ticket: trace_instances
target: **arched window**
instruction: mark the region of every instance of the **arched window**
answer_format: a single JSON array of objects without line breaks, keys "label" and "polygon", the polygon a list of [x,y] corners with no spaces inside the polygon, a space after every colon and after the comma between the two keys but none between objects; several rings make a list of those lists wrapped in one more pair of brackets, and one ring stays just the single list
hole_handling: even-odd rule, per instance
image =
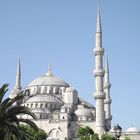
[{"label": "arched window", "polygon": [[38,106],[37,102],[35,105],[35,108],[39,107]]},{"label": "arched window", "polygon": [[26,90],[25,91],[25,95],[28,96],[29,96],[30,92],[30,90],[28,89]]},{"label": "arched window", "polygon": [[43,108],[43,104],[40,104],[40,108]]},{"label": "arched window", "polygon": [[52,109],[52,104],[50,104],[50,109]]},{"label": "arched window", "polygon": [[57,104],[54,104],[54,109],[57,109]]},{"label": "arched window", "polygon": [[37,87],[37,94],[40,94],[41,90],[41,87]]},{"label": "arched window", "polygon": [[33,103],[31,103],[31,108],[33,108]]}]

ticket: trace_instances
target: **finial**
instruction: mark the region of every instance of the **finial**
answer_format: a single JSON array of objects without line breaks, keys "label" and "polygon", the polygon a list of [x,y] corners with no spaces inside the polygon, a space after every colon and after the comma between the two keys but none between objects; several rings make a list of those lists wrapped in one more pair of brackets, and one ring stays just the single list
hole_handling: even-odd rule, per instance
[{"label": "finial", "polygon": [[48,72],[45,74],[48,76],[52,76],[53,74],[52,73],[50,63],[48,66]]},{"label": "finial", "polygon": [[97,8],[98,6],[97,14],[96,27],[96,32],[99,33],[97,32],[102,32],[101,22],[100,11],[100,0],[98,0],[98,4]]}]

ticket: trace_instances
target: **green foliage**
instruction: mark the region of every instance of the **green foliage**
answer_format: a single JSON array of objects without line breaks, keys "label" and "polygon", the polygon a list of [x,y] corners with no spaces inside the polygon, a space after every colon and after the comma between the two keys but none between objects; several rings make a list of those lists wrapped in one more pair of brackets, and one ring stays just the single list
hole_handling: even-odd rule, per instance
[{"label": "green foliage", "polygon": [[4,99],[3,100],[4,96],[8,90],[8,84],[4,84],[0,89],[0,140],[26,140],[26,138],[33,137],[30,134],[25,131],[23,130],[25,129],[20,128],[20,123],[28,124],[29,125],[36,131],[38,130],[38,128],[31,120],[27,119],[25,119],[18,117],[19,115],[24,114],[28,115],[34,118],[34,119],[36,118],[34,114],[31,112],[29,108],[22,106],[14,106],[15,103],[23,99],[25,97],[21,95],[15,97],[15,98],[12,99],[8,98]]},{"label": "green foliage", "polygon": [[101,140],[117,140],[117,138],[112,136],[112,135],[107,134],[103,134],[101,138]]},{"label": "green foliage", "polygon": [[125,136],[124,140],[132,140],[127,136]]},{"label": "green foliage", "polygon": [[20,126],[23,130],[24,128],[24,132],[25,131],[31,135],[33,137],[31,138],[27,138],[27,140],[36,140],[34,139],[38,140],[41,140],[46,139],[47,135],[47,133],[43,130],[39,128],[38,127],[38,131],[34,131],[36,130],[31,127],[32,126],[26,125],[22,125]]},{"label": "green foliage", "polygon": [[94,133],[96,134],[92,135],[91,140],[99,140],[99,138],[98,134]]},{"label": "green foliage", "polygon": [[80,127],[78,130],[78,136],[89,136],[94,134],[94,132],[90,127],[86,126],[84,129],[84,127]]},{"label": "green foliage", "polygon": [[78,130],[78,135],[80,138],[80,140],[99,140],[98,134],[95,134],[94,132],[90,127],[86,126],[87,127],[80,127]]}]

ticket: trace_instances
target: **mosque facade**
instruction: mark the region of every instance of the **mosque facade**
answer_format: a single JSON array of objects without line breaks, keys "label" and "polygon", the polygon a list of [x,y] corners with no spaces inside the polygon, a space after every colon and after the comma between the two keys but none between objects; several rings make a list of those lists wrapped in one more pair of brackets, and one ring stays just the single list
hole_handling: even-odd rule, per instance
[{"label": "mosque facade", "polygon": [[[77,139],[77,131],[79,127],[88,126],[91,128],[101,137],[102,134],[107,133],[114,134],[114,129],[111,128],[111,122],[112,118],[111,111],[111,105],[112,99],[111,101],[110,91],[111,85],[109,77],[109,68],[107,56],[105,62],[105,66],[103,66],[103,57],[105,50],[102,46],[102,30],[100,13],[100,9],[98,8],[96,23],[96,32],[95,47],[93,50],[95,58],[95,67],[93,71],[95,82],[95,87],[94,98],[96,103],[95,107],[80,97],[78,91],[72,87],[65,81],[59,77],[55,76],[52,72],[50,66],[47,73],[35,79],[22,90],[21,87],[21,75],[20,60],[17,67],[16,82],[15,86],[11,93],[11,98],[13,98],[21,93],[26,95],[21,103],[19,102],[15,105],[21,105],[30,108],[33,113],[37,116],[37,120],[34,120],[37,126],[46,131],[48,135],[48,139],[56,140]],[[135,137],[131,140],[136,140],[140,139],[140,132],[135,128],[129,128],[126,133],[123,134],[121,138],[124,139],[125,134],[126,135]],[[22,116],[22,117],[32,119],[26,115]],[[137,137],[139,139],[133,139]]]}]

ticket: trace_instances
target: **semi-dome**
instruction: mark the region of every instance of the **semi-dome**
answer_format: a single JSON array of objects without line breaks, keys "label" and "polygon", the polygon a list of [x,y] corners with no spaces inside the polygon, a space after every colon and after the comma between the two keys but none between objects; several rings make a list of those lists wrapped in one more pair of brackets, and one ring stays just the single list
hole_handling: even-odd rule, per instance
[{"label": "semi-dome", "polygon": [[134,133],[132,134],[140,133],[140,131],[135,127],[131,127],[127,129],[126,132],[127,134]]},{"label": "semi-dome", "polygon": [[41,102],[51,102],[49,103],[54,102],[52,103],[58,102],[57,99],[50,95],[44,94],[38,94],[36,95],[31,97],[25,102],[28,103]]},{"label": "semi-dome", "polygon": [[60,77],[54,76],[50,70],[50,68],[46,74],[35,79],[28,85],[28,87],[37,86],[56,86],[69,87],[68,83],[66,82],[62,79]]},{"label": "semi-dome", "polygon": [[78,109],[75,111],[75,113],[78,117],[79,116],[86,116],[90,117],[93,116],[92,109],[82,108]]}]

